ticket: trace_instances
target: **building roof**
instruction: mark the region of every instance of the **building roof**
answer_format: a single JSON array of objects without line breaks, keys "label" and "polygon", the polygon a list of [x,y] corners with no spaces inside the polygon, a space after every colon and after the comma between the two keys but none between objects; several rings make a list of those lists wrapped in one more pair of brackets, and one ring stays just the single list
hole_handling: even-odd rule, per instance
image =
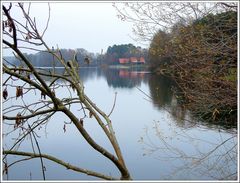
[{"label": "building roof", "polygon": [[129,63],[129,58],[119,58],[119,62],[120,64],[124,64]]}]

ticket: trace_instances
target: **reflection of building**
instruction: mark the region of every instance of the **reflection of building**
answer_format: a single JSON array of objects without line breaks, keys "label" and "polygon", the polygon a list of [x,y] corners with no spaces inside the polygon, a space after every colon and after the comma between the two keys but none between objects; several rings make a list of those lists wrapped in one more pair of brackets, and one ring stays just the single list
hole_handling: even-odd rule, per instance
[{"label": "reflection of building", "polygon": [[122,69],[120,70],[119,71],[119,77],[122,78],[143,78],[145,74],[145,72],[131,71]]},{"label": "reflection of building", "polygon": [[124,77],[128,78],[129,76],[129,71],[125,70],[120,70],[119,73],[119,77],[125,78]]},{"label": "reflection of building", "polygon": [[131,57],[129,58],[119,58],[119,63],[122,64],[130,64],[128,63],[135,64],[145,64],[145,60],[144,57],[140,57],[139,59],[136,57]]}]

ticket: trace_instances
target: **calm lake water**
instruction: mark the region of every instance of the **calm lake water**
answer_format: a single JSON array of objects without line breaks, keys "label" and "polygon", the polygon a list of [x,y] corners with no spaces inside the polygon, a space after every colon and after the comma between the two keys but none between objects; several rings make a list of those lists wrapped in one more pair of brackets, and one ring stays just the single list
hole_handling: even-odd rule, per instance
[{"label": "calm lake water", "polygon": [[[111,118],[122,152],[131,175],[134,180],[196,180],[235,179],[237,175],[237,130],[207,123],[193,119],[189,111],[179,106],[175,97],[172,88],[175,83],[166,77],[154,75],[142,69],[128,70],[130,69],[110,69],[86,68],[80,70],[80,76],[84,82],[86,94],[101,108],[108,114],[111,110],[114,100],[115,93],[117,93],[116,105],[112,114]],[[42,153],[49,154],[80,167],[86,168],[119,177],[118,171],[111,162],[101,156],[89,146],[75,128],[73,124],[66,125],[66,132],[63,131],[64,122],[69,122],[63,114],[57,112],[46,125],[36,131],[39,136],[38,140]],[[42,180],[40,159],[35,159],[17,163],[9,168],[8,178],[5,174],[2,179],[17,180]],[[49,161],[44,159],[44,164],[46,168],[46,179],[51,180],[97,180],[99,179],[69,170]],[[101,130],[93,119],[88,118],[84,122],[84,126],[97,142],[101,144],[112,153],[112,149]],[[9,96],[13,98],[2,104],[3,110],[9,106],[21,103],[21,99],[15,100],[15,93],[15,89],[8,85]],[[40,100],[40,92],[28,92],[23,98],[26,105],[32,102]],[[5,149],[10,148],[14,142],[14,135],[18,134],[18,130],[7,136],[4,135],[2,144]],[[70,95],[67,89],[61,87],[55,90],[57,96],[63,98]],[[27,150],[32,151],[29,137],[20,145],[19,150]],[[5,123],[13,123],[15,122],[5,120],[3,126],[3,133],[5,134],[13,130],[13,126],[6,125]],[[9,164],[20,157],[8,156],[7,160]],[[72,111],[79,115],[79,107],[73,106]],[[20,81],[9,81],[8,84],[21,85]],[[16,115],[16,112],[12,112],[7,115]],[[8,77],[3,74],[3,81]],[[62,69],[56,70],[61,73]]]}]

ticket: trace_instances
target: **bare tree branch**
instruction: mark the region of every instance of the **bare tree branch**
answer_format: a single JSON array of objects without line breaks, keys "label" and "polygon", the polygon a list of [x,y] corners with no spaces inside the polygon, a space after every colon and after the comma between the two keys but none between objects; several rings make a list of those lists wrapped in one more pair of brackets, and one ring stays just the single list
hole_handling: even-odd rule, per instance
[{"label": "bare tree branch", "polygon": [[4,154],[14,155],[25,156],[33,158],[39,158],[41,157],[47,159],[65,167],[68,169],[78,172],[86,174],[90,176],[98,177],[102,179],[109,180],[118,180],[118,179],[108,176],[102,174],[86,169],[80,168],[78,167],[63,161],[50,155],[44,154],[39,154],[26,152],[18,151],[10,151],[4,150],[3,153]]}]

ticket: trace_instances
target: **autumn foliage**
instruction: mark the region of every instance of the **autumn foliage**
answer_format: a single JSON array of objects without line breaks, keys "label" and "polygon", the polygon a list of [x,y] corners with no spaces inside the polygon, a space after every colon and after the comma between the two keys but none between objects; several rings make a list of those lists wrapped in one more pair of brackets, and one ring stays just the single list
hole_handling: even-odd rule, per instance
[{"label": "autumn foliage", "polygon": [[178,98],[185,102],[185,107],[189,108],[194,114],[203,119],[219,123],[225,123],[231,125],[236,125],[237,113],[237,12],[233,11],[228,11],[217,14],[210,14],[189,24],[180,23],[173,25],[171,32],[159,31],[152,40],[149,52],[152,69],[157,72],[171,74],[174,78],[179,87]]}]

